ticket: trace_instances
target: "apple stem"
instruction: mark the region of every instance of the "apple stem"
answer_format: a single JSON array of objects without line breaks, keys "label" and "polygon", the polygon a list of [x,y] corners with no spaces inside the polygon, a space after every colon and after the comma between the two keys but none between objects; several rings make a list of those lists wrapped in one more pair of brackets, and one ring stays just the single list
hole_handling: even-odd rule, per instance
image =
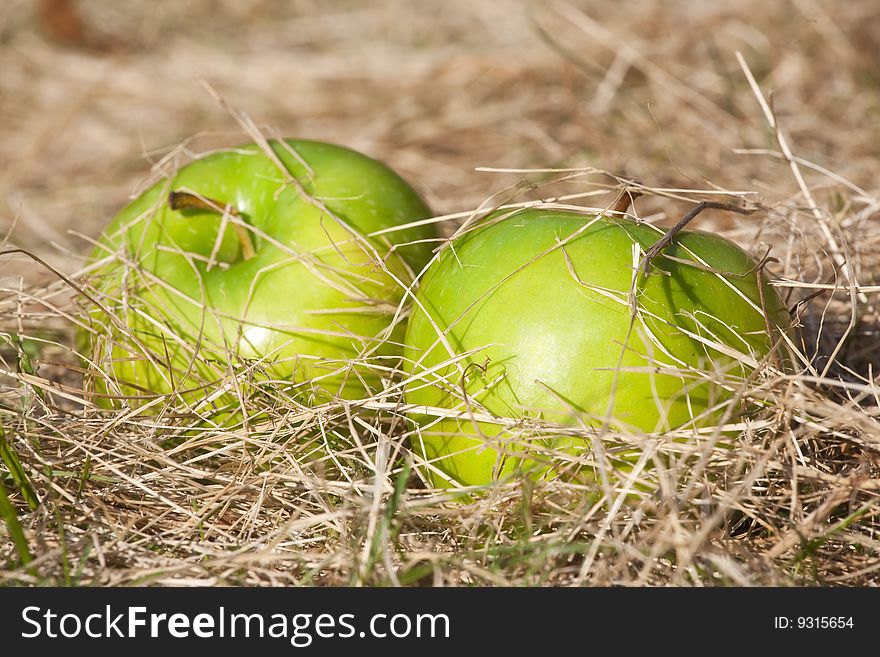
[{"label": "apple stem", "polygon": [[641,193],[635,189],[625,186],[620,192],[613,204],[609,207],[609,211],[623,215],[629,210],[631,204]]},{"label": "apple stem", "polygon": [[[216,214],[233,216],[243,221],[241,214],[234,205],[224,203],[188,192],[182,191],[171,191],[168,196],[168,207],[173,210],[196,209],[211,212]],[[246,261],[254,257],[255,251],[252,239],[246,227],[239,222],[231,222],[232,226],[240,245],[243,259]]]}]

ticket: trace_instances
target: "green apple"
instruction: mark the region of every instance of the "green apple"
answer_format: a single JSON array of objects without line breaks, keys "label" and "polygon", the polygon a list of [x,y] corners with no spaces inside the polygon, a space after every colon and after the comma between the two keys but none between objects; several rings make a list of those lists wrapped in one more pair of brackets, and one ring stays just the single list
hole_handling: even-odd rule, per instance
[{"label": "green apple", "polygon": [[648,276],[638,266],[643,253],[663,235],[659,229],[633,220],[564,210],[539,208],[494,215],[450,243],[426,273],[417,294],[405,337],[406,400],[421,425],[413,440],[415,449],[432,465],[435,486],[486,485],[525,470],[542,477],[559,475],[538,452],[591,453],[586,440],[531,433],[494,419],[536,419],[587,428],[605,426],[618,431],[657,432],[716,424],[733,392],[772,350],[778,327],[788,327],[786,308],[748,253],[724,237],[697,231],[683,231],[651,262]]},{"label": "green apple", "polygon": [[92,254],[91,303],[80,342],[89,361],[94,399],[105,406],[159,404],[176,399],[203,409],[234,402],[235,388],[256,379],[292,382],[300,398],[310,402],[338,395],[350,399],[376,393],[400,356],[403,327],[398,307],[413,276],[430,258],[433,227],[417,223],[432,214],[421,198],[403,179],[379,161],[342,147],[318,141],[269,141],[270,154],[254,144],[215,152],[184,166],[172,176],[159,181],[119,212],[103,233]]}]

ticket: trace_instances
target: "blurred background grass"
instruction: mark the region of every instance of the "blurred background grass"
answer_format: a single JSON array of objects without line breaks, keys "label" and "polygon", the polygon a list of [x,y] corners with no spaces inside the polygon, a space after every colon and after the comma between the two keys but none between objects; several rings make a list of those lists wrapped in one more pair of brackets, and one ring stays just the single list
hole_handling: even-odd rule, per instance
[{"label": "blurred background grass", "polygon": [[52,1],[3,0],[0,25],[0,230],[18,217],[17,243],[70,268],[85,248],[71,230],[94,236],[169,152],[183,144],[194,152],[243,140],[237,126],[200,84],[208,80],[231,105],[278,134],[340,142],[388,161],[424,193],[438,214],[469,208],[523,176],[475,173],[475,166],[543,168],[589,165],[637,177],[651,183],[757,189],[773,201],[796,190],[790,173],[769,158],[731,153],[734,148],[776,148],[774,139],[733,55],[741,50],[763,88],[773,91],[773,107],[800,156],[825,166],[868,190],[876,189],[880,135],[880,11],[876,4],[809,1],[703,3],[698,1],[546,2],[455,0],[444,2],[314,0],[128,1],[75,0],[83,32],[71,40],[54,39],[44,12]]}]

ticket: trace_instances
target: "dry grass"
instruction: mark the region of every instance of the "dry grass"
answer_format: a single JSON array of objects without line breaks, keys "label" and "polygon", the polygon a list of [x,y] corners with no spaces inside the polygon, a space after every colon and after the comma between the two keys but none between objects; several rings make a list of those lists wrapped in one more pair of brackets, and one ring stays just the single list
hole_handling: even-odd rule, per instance
[{"label": "dry grass", "polygon": [[[872,4],[806,0],[722,3],[457,1],[427,4],[396,0],[369,2],[81,2],[83,15],[104,51],[78,49],[45,39],[26,0],[10,0],[0,15],[0,233],[6,237],[0,270],[0,425],[40,501],[30,509],[22,486],[3,476],[34,561],[14,570],[16,551],[6,525],[0,531],[0,583],[148,584],[663,585],[872,585],[880,581],[880,379],[880,200],[880,23]],[[261,132],[336,141],[384,159],[426,195],[448,236],[478,207],[584,194],[581,203],[602,207],[614,201],[615,181],[599,170],[640,180],[650,191],[635,204],[640,217],[667,224],[708,193],[759,202],[763,210],[745,217],[705,213],[699,227],[722,232],[759,255],[772,248],[771,275],[792,304],[800,300],[803,366],[797,375],[757,378],[743,396],[766,410],[740,425],[736,453],[698,445],[699,468],[678,447],[679,465],[656,482],[660,492],[632,506],[613,493],[595,504],[584,489],[562,482],[512,483],[464,505],[425,485],[424,466],[408,449],[408,426],[397,396],[307,409],[271,386],[243,399],[249,413],[269,418],[250,427],[196,428],[185,413],[101,412],[86,402],[73,334],[83,303],[85,253],[108,220],[147,179],[202,151],[243,141],[248,136],[201,84],[208,80],[231,106],[254,118]],[[645,437],[608,434],[608,445],[643,443]],[[660,451],[676,446],[657,437]]]}]

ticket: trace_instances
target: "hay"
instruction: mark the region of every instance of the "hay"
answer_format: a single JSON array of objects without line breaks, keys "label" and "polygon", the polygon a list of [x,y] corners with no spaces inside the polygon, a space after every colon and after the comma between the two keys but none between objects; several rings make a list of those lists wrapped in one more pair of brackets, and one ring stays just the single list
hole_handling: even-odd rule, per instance
[{"label": "hay", "polygon": [[[403,0],[277,3],[234,1],[79,3],[94,40],[80,48],[50,41],[26,0],[12,0],[0,18],[0,233],[0,423],[41,504],[32,511],[20,487],[0,469],[34,559],[28,569],[12,568],[17,552],[5,525],[0,524],[0,582],[107,585],[140,584],[727,585],[875,585],[878,581],[880,458],[880,316],[880,218],[877,113],[880,109],[880,36],[870,3],[794,2],[547,2],[455,0],[426,7]],[[409,451],[399,372],[390,376],[386,394],[358,405],[336,402],[309,409],[271,385],[243,399],[249,415],[266,417],[254,426],[207,427],[173,405],[163,414],[99,411],[88,402],[73,337],[88,290],[85,254],[110,217],[151,179],[208,150],[252,138],[204,86],[203,80],[263,135],[305,137],[342,143],[386,161],[425,194],[445,235],[456,233],[480,209],[545,200],[599,207],[612,205],[622,178],[644,185],[633,211],[646,220],[670,226],[699,200],[745,200],[762,208],[748,217],[706,211],[697,227],[721,232],[761,257],[771,248],[771,275],[800,318],[803,362],[798,374],[757,378],[743,393],[744,403],[765,405],[762,414],[726,427],[739,433],[735,454],[699,442],[690,453],[661,436],[607,435],[608,450],[652,439],[657,451],[681,463],[656,482],[660,492],[632,507],[618,494],[596,502],[582,486],[561,482],[515,482],[462,505],[427,485],[420,456]]]}]

